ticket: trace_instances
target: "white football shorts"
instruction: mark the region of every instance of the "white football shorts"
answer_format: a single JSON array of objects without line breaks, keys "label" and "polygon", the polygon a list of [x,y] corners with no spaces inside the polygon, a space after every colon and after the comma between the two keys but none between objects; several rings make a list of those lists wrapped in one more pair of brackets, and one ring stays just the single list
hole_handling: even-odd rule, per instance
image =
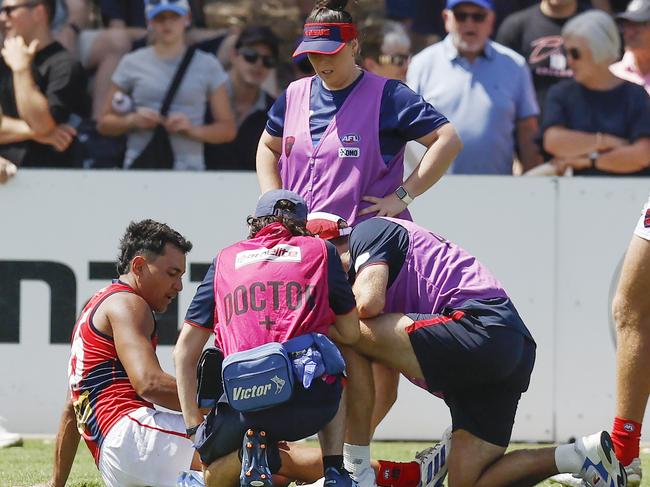
[{"label": "white football shorts", "polygon": [[638,236],[649,241],[650,241],[650,198],[649,198],[643,209],[640,217],[634,232]]},{"label": "white football shorts", "polygon": [[183,471],[189,470],[195,450],[190,440],[186,437],[184,420],[181,414],[159,411],[146,407],[142,407],[130,413],[118,421],[109,431],[101,447],[98,468],[107,487],[175,487],[178,476]]}]

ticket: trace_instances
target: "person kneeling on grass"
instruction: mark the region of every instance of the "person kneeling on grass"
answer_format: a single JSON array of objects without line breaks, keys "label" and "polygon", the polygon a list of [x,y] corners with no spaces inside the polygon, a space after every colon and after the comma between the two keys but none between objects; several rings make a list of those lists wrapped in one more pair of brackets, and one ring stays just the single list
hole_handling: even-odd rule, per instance
[{"label": "person kneeling on grass", "polygon": [[[359,339],[359,323],[353,294],[334,246],[312,236],[306,229],[307,205],[299,195],[285,190],[272,190],[261,196],[253,216],[248,218],[250,238],[220,250],[190,306],[174,352],[180,399],[188,433],[203,461],[206,485],[224,487],[237,484],[238,473],[241,486],[270,487],[272,472],[286,476],[277,442],[298,440],[319,433],[326,485],[347,487],[356,485],[344,468],[342,452],[345,429],[345,409],[341,400],[344,362],[337,348],[325,335],[342,344],[352,345]],[[214,330],[216,344],[225,356],[222,372],[225,393],[205,420],[199,409],[195,372],[203,347]]]},{"label": "person kneeling on grass", "polygon": [[[384,217],[375,217],[356,225],[350,234],[332,239],[349,274],[361,320],[361,337],[353,347],[360,354],[403,374],[415,383],[433,394],[442,395],[450,409],[452,420],[451,450],[447,462],[450,487],[479,486],[532,485],[560,472],[578,474],[590,487],[626,487],[626,473],[616,458],[609,434],[605,431],[578,439],[575,444],[505,453],[509,443],[517,407],[521,394],[527,390],[535,359],[535,342],[501,284],[477,259],[453,243],[409,221]],[[422,479],[422,485],[432,485],[442,479],[435,477]]]}]

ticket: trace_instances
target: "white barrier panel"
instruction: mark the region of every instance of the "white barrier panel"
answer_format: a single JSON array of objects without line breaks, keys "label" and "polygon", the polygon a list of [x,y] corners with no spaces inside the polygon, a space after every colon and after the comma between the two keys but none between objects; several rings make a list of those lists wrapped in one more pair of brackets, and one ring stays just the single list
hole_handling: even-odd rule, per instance
[{"label": "white barrier panel", "polygon": [[[619,267],[644,204],[650,193],[650,185],[647,179],[627,179],[623,181],[607,179],[580,179],[564,180],[559,187],[557,225],[558,230],[557,299],[555,361],[556,367],[555,410],[557,418],[556,438],[560,441],[601,428],[611,428],[614,416],[615,378],[615,350],[610,317],[611,298],[610,291],[617,284]],[[646,420],[650,420],[650,414],[646,414]]]},{"label": "white barrier panel", "polygon": [[[72,322],[63,318],[77,312],[89,296],[104,284],[117,252],[118,240],[129,221],[149,217],[169,223],[191,239],[196,246],[188,257],[188,271],[178,305],[164,321],[166,343],[174,343],[174,325],[179,325],[205,268],[218,249],[246,236],[245,218],[254,207],[258,192],[254,174],[232,173],[183,173],[32,171],[23,170],[13,182],[0,188],[0,208],[4,209],[0,238],[0,310],[11,311],[0,315],[0,415],[9,419],[9,429],[26,433],[55,433],[66,390],[67,339]],[[417,222],[450,238],[477,256],[500,278],[538,342],[537,361],[530,388],[522,399],[513,436],[514,440],[549,441],[609,426],[612,418],[613,372],[613,347],[608,326],[608,294],[614,271],[629,240],[634,222],[649,189],[645,180],[560,180],[541,178],[459,177],[446,177],[412,205]],[[404,382],[396,406],[376,433],[378,438],[409,439],[437,438],[450,421],[445,403]],[[172,373],[171,345],[161,345],[158,352],[164,369]],[[71,296],[69,283],[77,285]]]}]

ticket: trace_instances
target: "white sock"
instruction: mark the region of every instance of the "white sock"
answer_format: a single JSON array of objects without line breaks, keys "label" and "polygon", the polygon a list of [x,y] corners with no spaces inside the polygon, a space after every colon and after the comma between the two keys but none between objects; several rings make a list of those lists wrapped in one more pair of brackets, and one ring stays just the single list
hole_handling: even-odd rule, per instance
[{"label": "white sock", "polygon": [[371,468],[370,459],[370,449],[369,445],[355,445],[344,443],[343,453],[344,465],[345,469],[353,475],[359,475],[365,468]]},{"label": "white sock", "polygon": [[555,450],[555,461],[557,469],[561,473],[567,473],[578,474],[582,468],[583,460],[582,456],[576,450],[573,444],[566,444],[564,445],[559,445]]}]

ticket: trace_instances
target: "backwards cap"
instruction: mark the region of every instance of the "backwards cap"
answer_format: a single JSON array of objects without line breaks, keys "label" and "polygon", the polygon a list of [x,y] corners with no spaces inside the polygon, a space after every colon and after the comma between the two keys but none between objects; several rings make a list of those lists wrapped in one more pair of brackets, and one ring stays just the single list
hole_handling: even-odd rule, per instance
[{"label": "backwards cap", "polygon": [[353,229],[347,225],[347,221],[337,215],[325,212],[312,212],[307,217],[307,230],[325,240],[328,240],[349,235]]},{"label": "backwards cap", "polygon": [[[301,221],[306,221],[308,212],[306,203],[302,197],[294,192],[282,189],[276,189],[268,191],[262,195],[259,199],[256,207],[254,216],[259,217],[275,215],[285,215]],[[282,200],[290,201],[295,206],[290,210],[276,208],[276,206]]]}]

